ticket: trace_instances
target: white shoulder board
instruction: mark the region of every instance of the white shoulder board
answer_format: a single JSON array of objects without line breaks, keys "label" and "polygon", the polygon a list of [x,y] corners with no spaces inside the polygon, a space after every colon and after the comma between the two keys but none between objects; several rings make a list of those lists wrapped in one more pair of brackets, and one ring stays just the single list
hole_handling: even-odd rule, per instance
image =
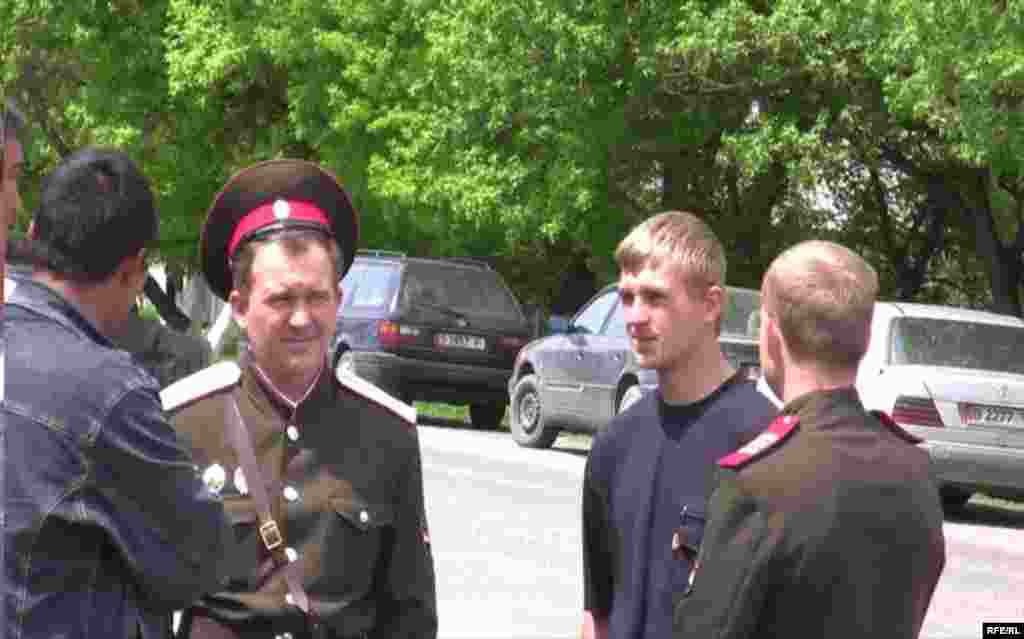
[{"label": "white shoulder board", "polygon": [[171,411],[183,405],[238,383],[241,377],[241,370],[235,362],[229,361],[224,361],[210,366],[171,384],[162,390],[160,395],[164,411]]},{"label": "white shoulder board", "polygon": [[414,407],[399,400],[375,385],[355,375],[345,372],[339,366],[336,370],[336,377],[339,383],[350,390],[377,403],[393,412],[414,426],[417,420],[417,411]]}]

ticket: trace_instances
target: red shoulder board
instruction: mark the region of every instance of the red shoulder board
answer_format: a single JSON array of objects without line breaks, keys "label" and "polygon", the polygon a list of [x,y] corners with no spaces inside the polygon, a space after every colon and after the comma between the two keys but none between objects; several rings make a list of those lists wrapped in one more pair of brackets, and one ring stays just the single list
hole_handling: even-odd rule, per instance
[{"label": "red shoulder board", "polygon": [[781,415],[772,421],[768,428],[740,449],[718,460],[718,465],[724,468],[738,469],[770,450],[778,446],[792,433],[799,423],[799,417],[792,415]]},{"label": "red shoulder board", "polygon": [[888,429],[901,438],[913,444],[919,444],[925,440],[912,434],[899,425],[890,415],[883,411],[879,410],[872,410],[868,412],[876,418]]}]

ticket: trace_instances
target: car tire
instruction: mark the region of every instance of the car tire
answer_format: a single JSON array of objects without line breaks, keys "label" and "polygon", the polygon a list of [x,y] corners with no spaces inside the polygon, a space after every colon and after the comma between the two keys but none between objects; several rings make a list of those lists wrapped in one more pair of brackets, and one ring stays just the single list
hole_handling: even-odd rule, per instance
[{"label": "car tire", "polygon": [[547,426],[545,413],[542,406],[537,377],[531,374],[523,377],[514,387],[511,399],[511,431],[516,442],[521,446],[529,448],[549,448],[557,438],[560,430]]},{"label": "car tire", "polygon": [[470,404],[469,409],[471,423],[474,428],[482,430],[495,430],[499,428],[505,413],[507,403],[503,401],[498,402],[478,403]]},{"label": "car tire", "polygon": [[940,489],[940,495],[944,509],[953,511],[961,509],[965,506],[974,493],[949,486],[945,486]]},{"label": "car tire", "polygon": [[637,384],[633,384],[624,390],[620,396],[617,408],[617,414],[625,411],[643,396],[643,389]]}]

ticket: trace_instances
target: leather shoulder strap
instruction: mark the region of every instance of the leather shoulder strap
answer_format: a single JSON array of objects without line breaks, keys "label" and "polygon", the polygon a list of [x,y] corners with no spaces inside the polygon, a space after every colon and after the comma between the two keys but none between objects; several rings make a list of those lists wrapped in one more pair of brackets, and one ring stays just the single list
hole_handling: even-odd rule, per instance
[{"label": "leather shoulder strap", "polygon": [[301,583],[301,575],[297,575],[292,559],[287,555],[283,536],[277,523],[273,518],[269,497],[252,444],[250,435],[241,415],[234,393],[225,394],[227,405],[227,428],[229,437],[246,477],[249,488],[256,505],[260,524],[259,532],[265,547],[271,552],[279,566],[283,566],[283,570],[289,593],[295,605],[308,615],[314,626],[319,624],[318,617],[311,608],[308,596]]}]

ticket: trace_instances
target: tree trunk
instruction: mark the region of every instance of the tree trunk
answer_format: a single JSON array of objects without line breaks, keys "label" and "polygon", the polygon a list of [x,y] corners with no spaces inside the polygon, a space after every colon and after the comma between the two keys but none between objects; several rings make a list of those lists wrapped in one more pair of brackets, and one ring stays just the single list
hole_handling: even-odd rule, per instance
[{"label": "tree trunk", "polygon": [[1020,293],[1019,289],[1024,266],[1020,253],[1014,250],[1014,241],[1008,246],[999,238],[991,203],[991,192],[992,186],[988,169],[977,171],[966,181],[969,191],[964,203],[973,214],[976,230],[977,254],[985,260],[988,266],[988,272],[993,302],[992,307],[993,312],[1022,316]]}]

